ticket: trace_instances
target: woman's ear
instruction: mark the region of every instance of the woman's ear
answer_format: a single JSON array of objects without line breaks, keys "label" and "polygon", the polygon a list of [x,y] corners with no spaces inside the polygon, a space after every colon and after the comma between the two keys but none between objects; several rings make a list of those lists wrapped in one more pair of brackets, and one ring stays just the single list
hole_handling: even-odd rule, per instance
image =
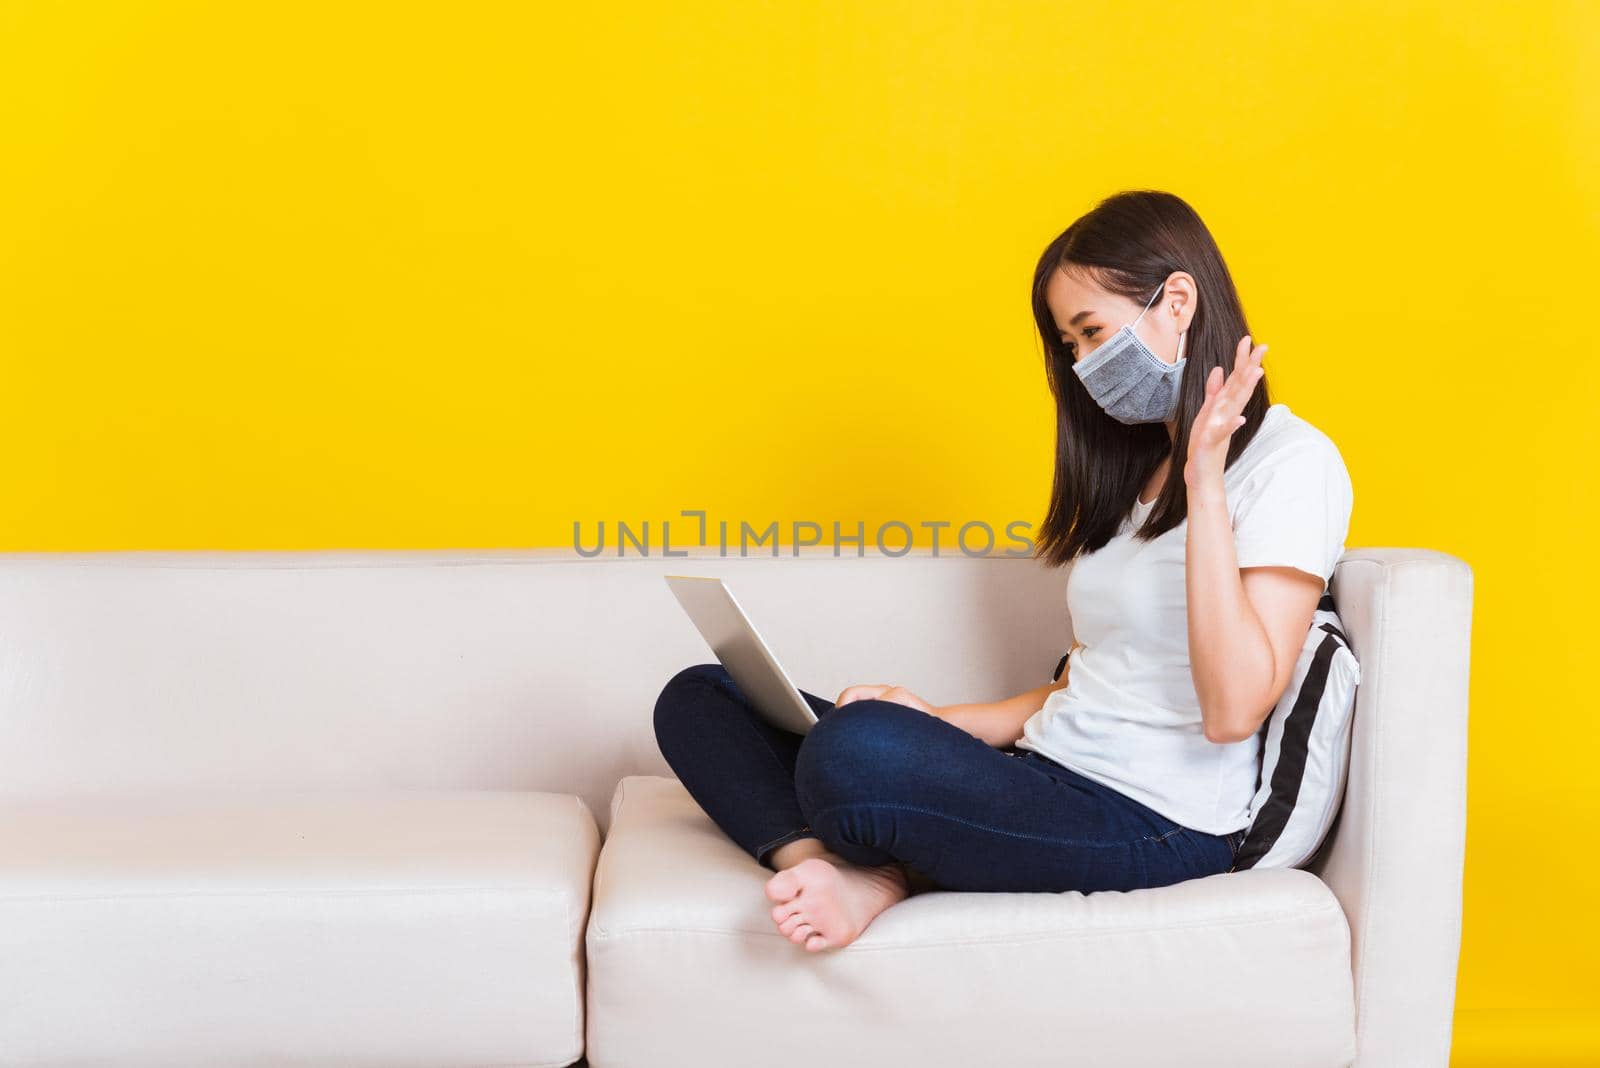
[{"label": "woman's ear", "polygon": [[1178,271],[1168,276],[1165,291],[1161,299],[1159,312],[1161,319],[1170,324],[1175,333],[1183,334],[1188,330],[1196,311],[1198,296],[1198,288],[1192,276],[1185,271]]}]

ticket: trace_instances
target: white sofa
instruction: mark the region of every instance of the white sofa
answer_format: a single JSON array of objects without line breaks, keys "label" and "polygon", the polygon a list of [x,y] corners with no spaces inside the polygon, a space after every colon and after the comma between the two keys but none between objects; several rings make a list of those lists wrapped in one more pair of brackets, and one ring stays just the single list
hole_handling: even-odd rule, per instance
[{"label": "white sofa", "polygon": [[1332,590],[1364,669],[1348,792],[1334,834],[1309,870],[1245,871],[1132,893],[918,894],[880,916],[853,946],[810,955],[775,932],[762,887],[769,875],[705,818],[658,755],[650,716],[658,689],[680,667],[713,659],[660,579],[672,572],[724,575],[802,687],[830,697],[849,682],[900,681],[936,703],[998,698],[1044,683],[1071,639],[1061,571],[1012,557],[846,555],[583,558],[557,551],[0,554],[0,1064],[566,1066],[586,1057],[591,1068],[975,1065],[1443,1066],[1447,1063],[1460,925],[1471,572],[1461,560],[1424,549],[1355,549],[1340,561]]}]

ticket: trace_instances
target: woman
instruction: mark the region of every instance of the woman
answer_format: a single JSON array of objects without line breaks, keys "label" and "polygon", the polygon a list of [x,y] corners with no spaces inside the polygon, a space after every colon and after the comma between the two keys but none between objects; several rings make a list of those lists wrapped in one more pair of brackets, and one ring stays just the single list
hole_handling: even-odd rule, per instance
[{"label": "woman", "polygon": [[998,702],[932,706],[901,686],[855,685],[831,701],[806,693],[821,718],[804,737],[761,720],[718,663],[686,667],[663,688],[653,715],[660,750],[691,795],[734,841],[775,873],[765,884],[776,929],[809,951],[846,946],[881,912],[916,889],[1083,892],[1160,886],[1229,870],[1246,831],[1259,760],[1259,730],[1286,687],[1321,594],[1343,549],[1353,498],[1341,453],[1321,431],[1269,398],[1261,362],[1266,345],[1253,345],[1229,271],[1199,216],[1178,196],[1132,190],[1107,198],[1048,245],[1035,271],[1032,300],[1057,411],[1056,474],[1036,553],[1054,566],[1073,562],[1066,593],[1076,642],[1056,682]]}]

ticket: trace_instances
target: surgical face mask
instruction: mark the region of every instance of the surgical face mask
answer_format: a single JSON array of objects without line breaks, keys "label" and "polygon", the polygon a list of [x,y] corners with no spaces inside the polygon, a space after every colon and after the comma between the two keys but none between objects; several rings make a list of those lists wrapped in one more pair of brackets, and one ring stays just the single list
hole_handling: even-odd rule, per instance
[{"label": "surgical face mask", "polygon": [[1164,283],[1133,323],[1122,327],[1087,357],[1073,364],[1073,369],[1095,401],[1112,417],[1125,424],[1164,422],[1172,418],[1178,403],[1180,382],[1186,361],[1181,334],[1178,358],[1174,364],[1168,364],[1150,350],[1132,329],[1164,290]]}]

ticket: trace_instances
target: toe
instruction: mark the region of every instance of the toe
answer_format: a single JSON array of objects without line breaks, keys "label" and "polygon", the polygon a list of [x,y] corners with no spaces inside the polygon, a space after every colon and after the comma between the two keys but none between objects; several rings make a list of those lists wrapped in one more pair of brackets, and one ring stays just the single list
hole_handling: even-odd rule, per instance
[{"label": "toe", "polygon": [[775,923],[781,924],[785,921],[799,914],[801,909],[797,898],[774,906],[771,911],[771,915]]},{"label": "toe", "polygon": [[813,952],[827,948],[827,941],[825,937],[818,933],[812,933],[806,940],[804,944],[804,948]]},{"label": "toe", "polygon": [[792,869],[786,869],[773,875],[765,884],[765,891],[769,899],[778,902],[786,902],[795,896],[800,888],[800,884]]}]

